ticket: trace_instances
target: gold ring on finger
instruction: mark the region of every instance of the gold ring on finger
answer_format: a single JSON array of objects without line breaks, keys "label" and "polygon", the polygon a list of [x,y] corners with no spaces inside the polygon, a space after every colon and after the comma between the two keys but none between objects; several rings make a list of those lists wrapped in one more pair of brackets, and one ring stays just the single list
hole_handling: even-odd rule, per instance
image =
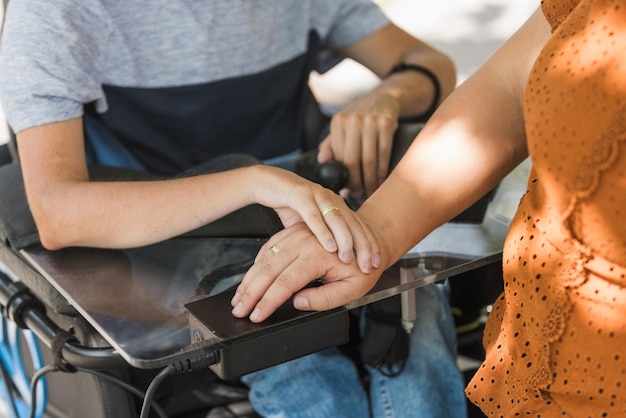
[{"label": "gold ring on finger", "polygon": [[280,248],[276,245],[272,245],[270,248],[270,249],[273,253],[278,254],[280,252]]},{"label": "gold ring on finger", "polygon": [[324,217],[330,213],[334,211],[339,211],[339,209],[337,206],[333,205],[328,205],[330,206],[326,206],[323,210],[322,208],[321,213],[322,217]]}]

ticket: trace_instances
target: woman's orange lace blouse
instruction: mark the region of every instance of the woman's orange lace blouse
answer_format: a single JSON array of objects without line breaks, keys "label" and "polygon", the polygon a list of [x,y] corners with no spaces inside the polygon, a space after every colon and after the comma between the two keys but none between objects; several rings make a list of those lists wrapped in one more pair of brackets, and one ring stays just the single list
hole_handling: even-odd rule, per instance
[{"label": "woman's orange lace blouse", "polygon": [[529,77],[525,97],[525,120],[529,153],[533,164],[528,186],[506,240],[503,257],[504,292],[495,304],[485,331],[486,360],[466,389],[467,395],[490,417],[626,417],[626,0],[547,0],[542,3],[543,11],[553,30],[553,35],[538,58]]}]

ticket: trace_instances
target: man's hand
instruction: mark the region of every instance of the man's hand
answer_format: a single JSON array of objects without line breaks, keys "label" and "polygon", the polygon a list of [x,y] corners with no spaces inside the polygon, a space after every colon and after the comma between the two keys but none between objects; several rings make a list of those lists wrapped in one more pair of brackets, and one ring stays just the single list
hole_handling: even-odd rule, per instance
[{"label": "man's hand", "polygon": [[388,174],[393,138],[398,123],[399,107],[397,99],[383,91],[375,90],[357,100],[340,112],[333,116],[330,125],[330,133],[319,146],[318,162],[322,163],[332,159],[342,162],[349,169],[349,188],[353,193],[370,195],[382,182]]},{"label": "man's hand", "polygon": [[[326,310],[341,306],[366,294],[374,285],[382,273],[382,269],[375,270],[368,274],[362,273],[356,263],[344,264],[334,255],[326,251],[304,223],[298,223],[274,235],[260,250],[253,265],[244,277],[235,294],[231,303],[233,307],[233,315],[242,318],[248,316],[252,322],[262,322],[295,293],[294,306],[302,310]],[[323,280],[322,286],[299,290],[318,278]]]},{"label": "man's hand", "polygon": [[275,209],[285,227],[304,222],[328,252],[332,253],[345,263],[351,263],[355,257],[362,271],[367,273],[378,266],[380,255],[380,245],[368,226],[349,208],[341,197],[332,191],[302,178],[289,171],[274,167],[260,165],[248,168],[250,180],[246,183],[249,187],[252,201]]},{"label": "man's hand", "polygon": [[[447,55],[428,44],[412,36],[391,22],[379,30],[349,45],[340,48],[336,51],[338,55],[352,59],[368,68],[381,79],[380,84],[332,118],[329,136],[321,143],[318,161],[322,163],[333,158],[345,164],[351,173],[349,187],[353,193],[363,193],[370,195],[388,175],[393,138],[400,117],[405,118],[424,115],[437,99],[443,99],[453,90],[456,84],[456,73],[453,61]],[[433,72],[437,78],[441,94],[437,98],[436,89],[431,78],[422,73],[414,71],[402,71],[390,74],[391,69],[401,63],[419,65]]]}]

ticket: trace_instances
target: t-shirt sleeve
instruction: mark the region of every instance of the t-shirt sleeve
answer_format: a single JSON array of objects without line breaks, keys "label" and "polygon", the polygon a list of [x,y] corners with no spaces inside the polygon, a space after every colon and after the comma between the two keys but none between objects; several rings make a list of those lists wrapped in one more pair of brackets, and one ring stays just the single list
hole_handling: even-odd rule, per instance
[{"label": "t-shirt sleeve", "polygon": [[18,132],[30,127],[71,119],[82,115],[83,105],[102,97],[102,90],[95,70],[98,58],[93,36],[102,35],[104,30],[94,10],[90,10],[86,4],[69,0],[11,0],[7,9],[0,59],[0,97],[6,118],[13,131]]},{"label": "t-shirt sleeve", "polygon": [[333,49],[349,45],[388,25],[390,21],[380,8],[370,0],[316,0],[313,16],[313,25],[320,35],[324,47]]}]

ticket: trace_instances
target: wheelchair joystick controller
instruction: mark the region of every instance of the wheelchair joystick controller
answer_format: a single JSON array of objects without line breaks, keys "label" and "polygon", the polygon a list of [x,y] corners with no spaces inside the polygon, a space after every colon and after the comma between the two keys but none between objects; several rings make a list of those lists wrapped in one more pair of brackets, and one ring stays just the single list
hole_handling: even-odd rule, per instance
[{"label": "wheelchair joystick controller", "polygon": [[349,173],[347,167],[340,162],[332,160],[327,161],[327,162],[320,164],[316,167],[316,179],[319,184],[337,193],[348,185]]}]

